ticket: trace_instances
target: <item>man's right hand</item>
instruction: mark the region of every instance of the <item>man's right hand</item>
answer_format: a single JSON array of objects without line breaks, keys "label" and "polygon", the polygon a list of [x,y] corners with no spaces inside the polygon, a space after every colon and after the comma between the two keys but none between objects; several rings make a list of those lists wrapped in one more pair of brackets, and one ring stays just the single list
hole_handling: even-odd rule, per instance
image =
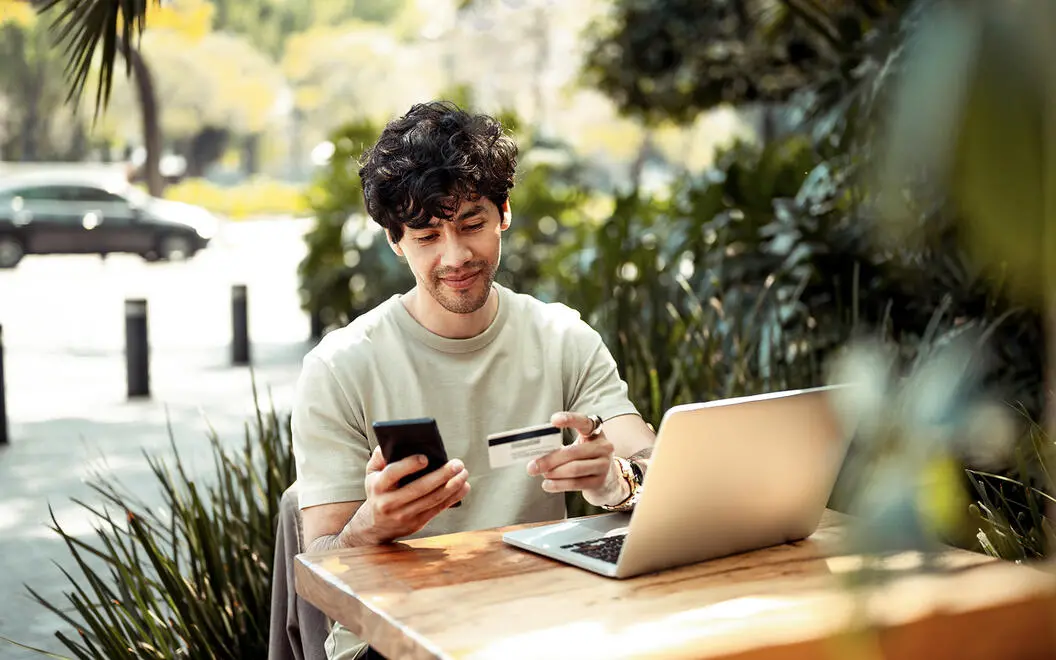
[{"label": "man's right hand", "polygon": [[365,483],[367,497],[340,535],[345,545],[377,545],[410,535],[420,530],[434,517],[462,499],[469,493],[468,472],[461,460],[452,459],[441,468],[429,473],[402,487],[397,484],[403,477],[411,475],[425,467],[426,459],[421,456],[412,456],[387,465],[379,448],[375,448],[367,464]]}]

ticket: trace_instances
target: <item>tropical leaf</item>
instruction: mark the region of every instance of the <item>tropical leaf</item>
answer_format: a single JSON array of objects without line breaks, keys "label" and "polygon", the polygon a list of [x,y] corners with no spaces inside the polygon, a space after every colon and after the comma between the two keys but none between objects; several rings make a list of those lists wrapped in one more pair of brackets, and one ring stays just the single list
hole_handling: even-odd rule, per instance
[{"label": "tropical leaf", "polygon": [[[41,15],[51,16],[50,27],[57,44],[63,47],[67,61],[65,73],[69,86],[68,101],[72,102],[80,99],[90,78],[97,54],[100,71],[95,99],[96,114],[105,109],[110,97],[117,55],[121,53],[126,62],[125,75],[131,75],[130,50],[138,46],[138,39],[144,28],[150,0],[37,0],[33,2]],[[160,0],[152,0],[156,4],[160,4]]]}]

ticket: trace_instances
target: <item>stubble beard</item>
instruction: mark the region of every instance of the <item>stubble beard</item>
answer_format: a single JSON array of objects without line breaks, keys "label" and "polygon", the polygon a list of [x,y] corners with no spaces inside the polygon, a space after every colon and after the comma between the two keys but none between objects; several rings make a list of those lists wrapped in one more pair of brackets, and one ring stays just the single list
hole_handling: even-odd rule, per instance
[{"label": "stubble beard", "polygon": [[478,278],[471,288],[463,290],[450,289],[441,279],[449,273],[439,271],[432,274],[430,279],[429,293],[445,310],[457,314],[470,314],[480,309],[487,303],[494,281],[497,269],[495,265],[487,262],[480,262],[466,265],[465,270],[480,270]]}]

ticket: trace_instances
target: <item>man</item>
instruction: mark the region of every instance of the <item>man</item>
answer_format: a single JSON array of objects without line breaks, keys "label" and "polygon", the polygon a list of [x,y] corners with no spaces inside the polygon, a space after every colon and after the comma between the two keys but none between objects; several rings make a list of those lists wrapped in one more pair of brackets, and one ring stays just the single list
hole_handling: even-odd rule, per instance
[{"label": "man", "polygon": [[[389,123],[375,145],[365,153],[360,171],[367,211],[384,230],[390,246],[410,267],[417,285],[326,336],[304,359],[293,416],[293,437],[305,542],[313,550],[386,543],[399,539],[562,518],[566,515],[564,492],[581,491],[587,502],[619,511],[633,506],[654,437],[627,397],[627,388],[600,337],[573,310],[510,291],[493,281],[500,260],[501,235],[513,222],[508,197],[514,181],[517,147],[493,118],[470,114],[444,102],[415,105],[405,116]],[[424,466],[413,457],[386,465],[372,430],[372,422],[417,417],[435,417],[451,460],[446,466],[400,488],[396,482]],[[487,434],[540,424],[549,420],[575,440],[523,468],[490,469]],[[348,631],[336,625],[326,643],[329,658],[352,658],[369,651]]]}]

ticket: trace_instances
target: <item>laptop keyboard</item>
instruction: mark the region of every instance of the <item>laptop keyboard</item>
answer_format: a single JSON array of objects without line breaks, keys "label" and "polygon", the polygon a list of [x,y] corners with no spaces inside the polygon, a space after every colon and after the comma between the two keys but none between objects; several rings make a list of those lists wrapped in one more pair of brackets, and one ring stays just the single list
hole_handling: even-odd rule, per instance
[{"label": "laptop keyboard", "polygon": [[617,535],[561,546],[562,548],[613,564],[617,563],[618,558],[624,542],[625,535]]}]

